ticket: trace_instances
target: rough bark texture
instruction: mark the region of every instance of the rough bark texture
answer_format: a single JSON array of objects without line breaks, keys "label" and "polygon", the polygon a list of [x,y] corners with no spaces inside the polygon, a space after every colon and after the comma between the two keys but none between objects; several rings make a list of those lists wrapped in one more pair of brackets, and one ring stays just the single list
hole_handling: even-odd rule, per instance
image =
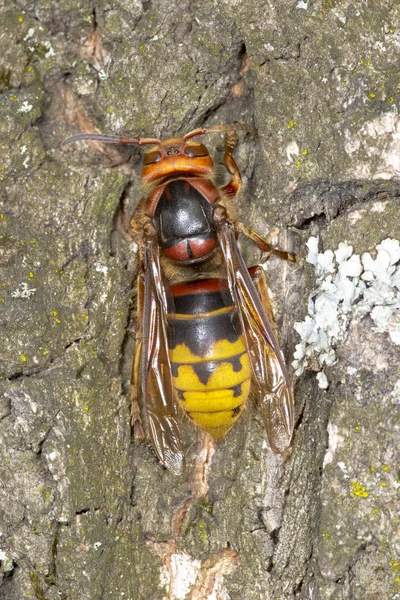
[{"label": "rough bark texture", "polygon": [[[298,337],[292,326],[307,314],[307,298],[315,284],[315,273],[305,261],[307,238],[318,233],[325,249],[334,249],[346,239],[360,255],[388,237],[400,238],[399,125],[396,108],[400,98],[400,6],[392,0],[241,1],[237,0],[60,0],[15,0],[0,7],[0,123],[1,243],[0,286],[1,352],[0,441],[0,596],[2,600],[162,600],[289,600],[378,600],[399,598],[396,550],[396,412],[400,394],[398,349],[385,333],[374,333],[370,316],[350,325],[347,338],[336,350],[339,361],[327,370],[331,387],[319,390],[314,374],[303,374],[296,383],[297,424],[292,453],[285,461],[268,450],[260,417],[253,405],[225,440],[212,449],[190,428],[186,429],[188,471],[180,478],[161,468],[148,445],[132,446],[127,396],[132,344],[126,332],[135,262],[134,247],[119,234],[123,214],[131,212],[140,194],[140,152],[133,149],[130,163],[126,151],[96,146],[59,148],[60,140],[81,130],[167,137],[202,124],[238,121],[254,126],[258,133],[243,136],[236,155],[246,186],[238,209],[242,219],[263,235],[274,226],[295,226],[303,241],[296,266],[273,259],[267,264],[286,357],[291,362]],[[220,157],[222,138],[217,135],[207,141]]]}]

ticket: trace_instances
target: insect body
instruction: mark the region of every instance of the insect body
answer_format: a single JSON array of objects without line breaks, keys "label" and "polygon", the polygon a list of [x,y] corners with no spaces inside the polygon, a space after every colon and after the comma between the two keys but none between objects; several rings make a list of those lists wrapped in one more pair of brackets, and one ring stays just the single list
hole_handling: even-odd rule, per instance
[{"label": "insect body", "polygon": [[[176,472],[182,471],[184,455],[179,427],[179,413],[184,414],[196,425],[217,439],[222,439],[240,416],[252,389],[257,397],[271,448],[280,453],[290,444],[293,428],[293,394],[280,348],[263,270],[259,266],[247,269],[236,242],[240,231],[251,238],[261,249],[291,260],[292,256],[276,250],[243,224],[232,220],[230,211],[234,198],[241,186],[240,173],[231,153],[236,146],[238,125],[200,127],[184,136],[163,141],[153,138],[131,138],[86,134],[74,136],[63,143],[86,139],[122,144],[152,145],[145,153],[142,175],[145,193],[131,219],[131,232],[140,245],[136,345],[132,381],[132,414],[136,438],[143,437],[142,420],[155,451],[163,464]],[[213,163],[206,146],[192,138],[214,131],[226,132],[224,163],[232,179],[219,188],[214,181]]]},{"label": "insect body", "polygon": [[175,313],[167,315],[169,330],[169,350],[174,386],[179,404],[194,423],[211,434],[216,439],[221,439],[227,432],[238,418],[250,392],[251,378],[251,365],[237,310],[230,294],[227,281],[218,279],[203,279],[175,285],[171,288]]}]

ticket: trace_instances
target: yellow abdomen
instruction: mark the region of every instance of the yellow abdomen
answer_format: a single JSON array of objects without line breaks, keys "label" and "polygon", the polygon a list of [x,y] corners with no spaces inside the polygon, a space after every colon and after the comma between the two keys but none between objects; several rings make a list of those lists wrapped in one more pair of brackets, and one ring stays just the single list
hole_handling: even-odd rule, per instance
[{"label": "yellow abdomen", "polygon": [[249,395],[251,380],[251,367],[245,343],[238,320],[235,307],[230,303],[224,290],[214,289],[220,279],[180,284],[179,288],[187,293],[174,296],[176,309],[185,308],[187,312],[168,314],[169,332],[169,355],[178,403],[192,421],[198,426],[209,433],[216,439],[221,439],[237,420]]}]

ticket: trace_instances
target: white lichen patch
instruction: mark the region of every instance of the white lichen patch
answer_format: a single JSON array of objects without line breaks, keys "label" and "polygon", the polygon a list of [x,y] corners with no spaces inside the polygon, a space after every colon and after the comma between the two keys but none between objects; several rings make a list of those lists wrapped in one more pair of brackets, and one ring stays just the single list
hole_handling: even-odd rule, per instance
[{"label": "white lichen patch", "polygon": [[28,299],[35,294],[36,290],[36,288],[28,288],[28,284],[24,282],[22,282],[19,286],[19,288],[13,292],[11,292],[11,296],[15,298],[24,298]]},{"label": "white lichen patch", "polygon": [[24,41],[26,41],[31,38],[33,37],[35,30],[34,28],[30,28],[27,33],[25,37],[24,36]]},{"label": "white lichen patch", "polygon": [[108,267],[99,263],[95,263],[95,268],[96,272],[99,272],[103,274],[103,275],[107,275],[108,271]]},{"label": "white lichen patch", "polygon": [[49,59],[50,58],[53,56],[55,56],[55,52],[53,47],[50,41],[47,40],[42,44],[46,47],[47,51],[45,54],[45,58]]},{"label": "white lichen patch", "polygon": [[294,160],[296,160],[299,154],[299,148],[297,142],[293,140],[293,141],[288,144],[286,148],[286,153],[288,161],[288,164]]},{"label": "white lichen patch", "polygon": [[318,386],[322,389],[328,389],[329,385],[329,382],[326,375],[323,371],[321,371],[317,374],[316,378],[318,382]]},{"label": "white lichen patch", "polygon": [[322,253],[318,252],[318,238],[312,237],[307,242],[308,251],[307,262],[313,264],[317,278],[316,288],[308,298],[308,313],[304,321],[295,323],[295,328],[302,340],[296,347],[293,364],[297,375],[301,375],[306,367],[321,371],[317,376],[320,388],[327,389],[328,381],[322,367],[333,365],[337,359],[335,350],[338,343],[344,340],[351,321],[359,321],[369,314],[374,323],[373,330],[380,333],[388,333],[391,341],[400,346],[400,244],[398,240],[388,239],[377,245],[374,256],[367,252],[360,256],[353,253],[353,248],[345,242],[340,244],[336,251],[328,250]]},{"label": "white lichen patch", "polygon": [[28,101],[24,101],[21,105],[17,112],[22,112],[24,113],[29,112],[33,109],[33,105],[29,104]]}]

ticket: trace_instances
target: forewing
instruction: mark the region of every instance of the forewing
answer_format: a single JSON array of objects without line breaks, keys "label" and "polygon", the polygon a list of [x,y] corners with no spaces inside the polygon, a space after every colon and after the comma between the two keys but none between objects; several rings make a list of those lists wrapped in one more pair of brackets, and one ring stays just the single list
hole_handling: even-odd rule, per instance
[{"label": "forewing", "polygon": [[272,308],[266,295],[261,298],[255,287],[251,277],[238,248],[233,228],[229,224],[225,224],[220,227],[219,234],[219,240],[226,264],[228,281],[231,293],[238,311],[252,366],[254,378],[257,387],[261,411],[271,447],[275,452],[282,452],[290,445],[294,423],[294,402],[293,395],[285,364],[274,328]]},{"label": "forewing", "polygon": [[176,420],[174,394],[167,342],[166,299],[159,261],[158,247],[150,242],[145,246],[143,258],[144,286],[143,311],[143,338],[140,362],[138,391],[139,401],[143,409],[149,437],[155,451],[161,462],[168,468],[177,473],[183,472],[184,464],[184,458],[179,428]]}]

